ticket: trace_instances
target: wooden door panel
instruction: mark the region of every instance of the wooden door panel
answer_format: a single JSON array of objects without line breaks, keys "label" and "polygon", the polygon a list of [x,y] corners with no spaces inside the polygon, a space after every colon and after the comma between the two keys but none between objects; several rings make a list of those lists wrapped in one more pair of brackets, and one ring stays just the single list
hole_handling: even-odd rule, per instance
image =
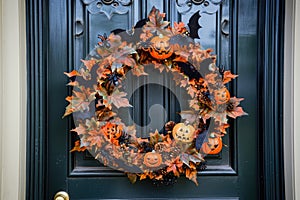
[{"label": "wooden door panel", "polygon": [[[229,2],[223,4],[219,1],[202,3],[201,4],[193,3],[190,7],[186,1],[179,1],[170,8],[163,1],[147,1],[144,10],[149,12],[154,5],[164,11],[168,10],[166,18],[174,20],[174,16],[186,24],[190,23],[189,20],[198,13],[201,17],[199,19],[199,30],[197,29],[200,38],[195,40],[203,44],[203,48],[213,48],[216,54],[221,56],[218,59],[218,64],[222,66],[226,69],[232,70],[228,57],[230,57],[229,46],[229,40],[235,39],[230,34],[229,30],[234,29],[228,24],[222,24],[221,20],[229,17]],[[78,30],[82,27],[82,33],[73,35],[74,53],[73,65],[77,70],[81,65],[80,60],[85,57],[95,46],[99,40],[97,36],[105,34],[109,35],[112,30],[119,29],[130,30],[130,25],[134,24],[133,19],[138,22],[138,16],[134,16],[133,6],[140,8],[137,10],[142,10],[144,5],[140,2],[134,4],[130,3],[122,9],[129,11],[126,13],[118,14],[114,7],[110,10],[108,8],[101,10],[104,4],[98,5],[97,1],[92,1],[76,0],[74,6],[71,6],[74,17],[72,20],[73,30]],[[161,85],[165,86],[165,89],[157,87],[158,88],[152,89],[156,86],[149,84],[131,93],[135,96],[129,96],[134,107],[130,112],[135,123],[139,126],[145,126],[150,123],[149,112],[153,104],[157,104],[162,105],[167,114],[165,122],[172,120],[179,121],[180,117],[177,113],[181,111],[178,109],[178,101],[167,88],[171,88],[174,83],[170,80],[164,81],[165,77],[154,71],[145,69],[149,73],[149,77],[155,77],[155,79],[162,79]],[[220,154],[216,155],[207,156],[207,170],[198,174],[218,174],[236,175],[235,167],[236,161],[234,149],[230,144],[230,138],[234,138],[235,133],[232,128],[230,134],[224,138],[224,142],[227,146]],[[91,161],[90,157],[88,158],[86,153],[75,153],[75,155],[70,155],[70,158],[73,162],[71,172],[72,175],[81,175],[93,173],[100,177],[102,172],[107,175],[108,171],[112,172],[112,176],[119,173],[106,169],[97,161]],[[136,131],[146,133],[150,131],[161,130],[162,126],[141,129]],[[146,83],[150,79],[142,77],[130,84],[143,81]],[[179,89],[173,89],[179,94],[178,98],[187,98],[182,96],[184,92]],[[220,28],[228,30],[228,35],[221,32]],[[227,16],[222,15],[223,12],[227,12]],[[148,137],[148,135],[142,135],[142,137]],[[70,144],[75,140],[73,137]],[[111,13],[107,13],[108,9]],[[169,116],[175,116],[170,118]]]},{"label": "wooden door panel", "polygon": [[[271,14],[275,15],[271,7],[279,5],[260,3],[256,0],[226,0],[221,3],[217,0],[146,0],[136,1],[114,0],[114,8],[109,8],[108,0],[52,0],[48,2],[27,0],[28,24],[29,95],[28,150],[28,170],[27,199],[52,199],[55,193],[61,190],[67,191],[73,199],[146,198],[175,198],[190,199],[194,198],[245,199],[257,199],[265,194],[264,189],[259,190],[259,186],[278,191],[278,184],[259,184],[259,176],[271,178],[267,180],[261,180],[265,183],[276,179],[271,174],[279,174],[278,167],[274,169],[269,166],[264,159],[267,153],[281,150],[273,147],[279,144],[280,138],[276,136],[273,143],[267,143],[265,138],[258,129],[263,126],[264,133],[272,134],[266,130],[268,124],[271,128],[274,122],[269,122],[267,118],[269,111],[275,115],[277,111],[274,107],[267,107],[259,114],[263,110],[258,108],[265,100],[257,94],[262,94],[266,96],[271,83],[259,81],[262,76],[266,80],[273,75],[274,69],[266,65],[267,70],[261,70],[257,63],[263,63],[258,59],[261,52],[273,52],[273,48],[263,51],[259,43],[262,39],[258,37],[263,33],[257,33],[258,27],[262,31],[264,26],[258,24],[258,16],[272,21],[271,15],[267,16],[259,12],[258,8],[272,11]],[[224,139],[225,146],[219,155],[207,157],[207,170],[198,173],[198,179],[199,183],[198,187],[183,177],[178,179],[178,183],[171,186],[154,187],[150,181],[144,181],[131,184],[123,174],[102,165],[91,156],[88,152],[74,153],[69,152],[75,140],[75,135],[69,133],[73,126],[72,118],[61,119],[65,108],[64,99],[71,91],[65,87],[67,80],[63,73],[80,67],[80,62],[98,42],[98,34],[109,34],[111,30],[119,28],[128,30],[140,19],[145,18],[150,11],[153,5],[167,14],[166,18],[172,22],[182,21],[187,24],[189,20],[195,13],[199,12],[201,16],[199,22],[201,27],[199,31],[200,41],[205,48],[214,48],[218,58],[218,65],[230,70],[234,73],[239,74],[239,78],[229,86],[232,96],[246,97],[243,106],[249,115],[234,122],[230,121],[231,127],[228,134]],[[160,86],[154,85],[143,86],[132,96],[131,100],[137,111],[131,110],[130,113],[137,124],[147,124],[151,122],[147,113],[152,104],[161,104],[169,115],[177,112],[176,99],[169,89],[173,85],[171,80],[163,80]],[[156,99],[140,97],[157,91]],[[263,118],[266,125],[262,125],[259,120]],[[259,165],[264,167],[266,171],[260,171]],[[258,150],[267,149],[265,154]],[[261,90],[261,85],[266,87]],[[269,60],[268,55],[264,59]]]}]

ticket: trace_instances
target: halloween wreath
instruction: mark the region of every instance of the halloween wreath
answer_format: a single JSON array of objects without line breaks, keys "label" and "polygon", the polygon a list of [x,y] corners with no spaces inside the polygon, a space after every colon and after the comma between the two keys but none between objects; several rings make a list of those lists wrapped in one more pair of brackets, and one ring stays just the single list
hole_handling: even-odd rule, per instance
[{"label": "halloween wreath", "polygon": [[[169,184],[175,181],[180,175],[184,175],[197,184],[197,170],[204,161],[204,156],[208,154],[219,154],[222,148],[222,138],[226,133],[228,127],[227,116],[235,118],[246,114],[239,105],[242,98],[231,97],[229,92],[225,85],[237,76],[228,71],[220,70],[215,63],[215,56],[211,55],[212,49],[203,50],[200,45],[188,36],[188,31],[183,22],[175,23],[172,28],[168,22],[163,20],[166,15],[153,8],[149,15],[148,20],[144,22],[140,29],[133,29],[130,33],[112,33],[108,36],[99,34],[100,41],[96,47],[83,62],[83,66],[79,69],[66,74],[71,80],[68,85],[73,87],[72,95],[65,98],[69,103],[63,116],[73,114],[76,127],[72,130],[79,135],[80,141],[75,142],[75,147],[70,151],[83,151],[87,149],[91,153],[104,164],[118,170],[124,171],[132,182],[149,178],[155,182]],[[165,125],[163,134],[155,130],[145,138],[138,137],[135,125],[126,125],[118,115],[118,110],[122,107],[131,107],[127,94],[123,89],[122,83],[129,73],[136,77],[149,75],[144,70],[152,66],[160,72],[164,71],[172,74],[174,82],[177,86],[186,90],[191,99],[188,103],[190,110],[180,111],[182,122],[169,121]]]}]

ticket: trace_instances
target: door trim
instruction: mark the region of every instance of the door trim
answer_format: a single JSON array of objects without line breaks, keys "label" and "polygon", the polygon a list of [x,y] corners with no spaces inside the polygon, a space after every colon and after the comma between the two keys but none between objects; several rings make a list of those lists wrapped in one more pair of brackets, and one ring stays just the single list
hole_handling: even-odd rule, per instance
[{"label": "door trim", "polygon": [[260,158],[261,178],[260,186],[262,199],[284,199],[285,195],[284,190],[284,175],[283,122],[283,81],[277,81],[279,80],[283,80],[284,64],[284,31],[285,3],[284,1],[277,0],[273,1],[259,1],[259,22],[258,39],[259,49],[258,58],[259,74],[258,73],[260,89],[258,97],[259,95],[259,111],[263,113],[259,121],[259,132],[261,132],[259,140],[260,150],[261,154]]},{"label": "door trim", "polygon": [[[258,53],[259,85],[261,85],[258,96],[262,113],[259,119],[259,146],[261,154],[258,155],[260,172],[260,197],[263,199],[284,199],[285,194],[284,189],[283,121],[283,82],[278,80],[283,80],[284,54],[284,31],[284,27],[285,1],[275,0],[273,1],[259,1],[259,12],[258,43],[260,47]],[[27,69],[28,75],[27,88],[29,92],[28,98],[27,129],[27,164],[26,199],[44,199],[45,188],[44,179],[46,172],[47,148],[45,139],[47,135],[46,87],[47,83],[47,46],[48,30],[47,32],[48,18],[47,2],[41,0],[26,0],[27,44]]]}]

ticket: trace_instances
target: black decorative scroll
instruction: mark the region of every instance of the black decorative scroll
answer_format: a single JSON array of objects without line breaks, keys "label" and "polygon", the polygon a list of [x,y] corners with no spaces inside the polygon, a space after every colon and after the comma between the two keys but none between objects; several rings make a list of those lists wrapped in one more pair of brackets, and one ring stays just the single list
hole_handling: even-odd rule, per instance
[{"label": "black decorative scroll", "polygon": [[82,0],[85,5],[87,5],[87,9],[91,14],[95,14],[102,13],[106,15],[108,19],[112,19],[110,18],[115,14],[126,14],[129,10],[132,3],[132,0]]}]

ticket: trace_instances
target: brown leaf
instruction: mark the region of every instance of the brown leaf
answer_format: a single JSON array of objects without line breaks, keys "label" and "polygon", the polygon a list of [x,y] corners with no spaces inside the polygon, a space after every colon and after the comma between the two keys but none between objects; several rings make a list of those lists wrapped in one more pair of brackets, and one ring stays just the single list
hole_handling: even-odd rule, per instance
[{"label": "brown leaf", "polygon": [[96,64],[96,60],[90,59],[92,60],[85,60],[81,59],[81,60],[88,70],[91,71],[92,67]]},{"label": "brown leaf", "polygon": [[86,127],[81,124],[79,124],[79,126],[74,129],[70,130],[75,132],[79,135],[86,134],[87,132]]},{"label": "brown leaf", "polygon": [[75,141],[75,145],[72,150],[69,151],[72,152],[76,151],[81,152],[86,150],[86,147],[84,146],[81,147],[80,144],[80,140],[76,140],[78,141]]},{"label": "brown leaf", "polygon": [[69,86],[79,86],[79,82],[75,81],[72,81],[67,84]]},{"label": "brown leaf", "polygon": [[185,110],[187,111],[182,111],[179,113],[181,117],[181,118],[186,120],[190,123],[194,123],[198,118],[198,116],[194,111],[190,110]]},{"label": "brown leaf", "polygon": [[231,81],[231,80],[236,78],[237,77],[239,76],[237,75],[232,74],[230,71],[225,71],[223,75],[223,84],[225,84]]},{"label": "brown leaf", "polygon": [[150,144],[154,145],[160,142],[163,142],[164,141],[166,137],[162,134],[159,133],[157,129],[154,133],[150,133]]},{"label": "brown leaf", "polygon": [[133,75],[138,76],[144,75],[148,75],[144,70],[144,66],[139,64],[135,64],[137,65],[134,65],[133,69],[131,70]]},{"label": "brown leaf", "polygon": [[118,108],[123,107],[132,107],[132,105],[130,105],[129,100],[126,98],[124,97],[128,94],[124,92],[120,92],[119,90],[115,90],[111,95],[112,96],[108,96],[108,102],[113,104],[114,105]]},{"label": "brown leaf", "polygon": [[77,71],[75,70],[72,71],[68,73],[66,72],[63,73],[69,77],[80,76],[82,75]]},{"label": "brown leaf", "polygon": [[135,183],[137,179],[137,175],[132,173],[127,173],[127,176],[130,182],[133,184]]},{"label": "brown leaf", "polygon": [[249,115],[247,113],[243,111],[242,107],[235,107],[235,109],[229,112],[227,112],[227,115],[230,117],[235,119],[237,117],[245,115]]}]

